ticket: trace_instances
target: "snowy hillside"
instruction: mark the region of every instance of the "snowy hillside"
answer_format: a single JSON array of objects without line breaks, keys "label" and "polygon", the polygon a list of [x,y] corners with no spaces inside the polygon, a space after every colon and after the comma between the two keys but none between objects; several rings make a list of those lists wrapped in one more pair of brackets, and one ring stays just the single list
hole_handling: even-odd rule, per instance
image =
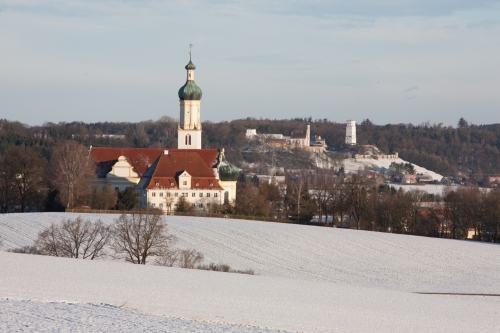
[{"label": "snowy hillside", "polygon": [[[206,261],[225,263],[236,269],[255,269],[257,276],[130,264],[110,260],[88,261],[0,252],[0,331],[34,332],[37,326],[72,331],[111,332],[269,332],[281,329],[293,332],[494,332],[500,331],[498,312],[500,297],[419,294],[415,292],[500,294],[500,245],[308,226],[249,221],[187,217],[166,217],[171,232],[179,237],[178,247],[195,248],[205,254]],[[39,231],[52,223],[78,214],[41,213],[0,215],[0,235],[6,249],[30,244]],[[111,223],[117,215],[84,215]]]},{"label": "snowy hillside", "polygon": [[[369,158],[357,159],[351,158],[349,159],[344,159],[342,162],[346,171],[349,172],[355,172],[359,170],[364,170],[365,167],[379,171],[384,172],[388,171],[390,166],[393,162],[398,164],[402,163],[404,164],[408,162],[400,158],[394,159],[377,159]],[[427,175],[431,176],[434,180],[440,181],[443,177],[442,175],[426,169],[417,165],[413,164],[416,174],[420,174]]]},{"label": "snowy hillside", "polygon": [[[390,289],[410,291],[467,292],[500,293],[500,246],[493,244],[361,231],[253,221],[191,217],[165,216],[170,231],[179,238],[178,246],[184,248],[194,248],[204,254],[207,262],[224,263],[236,269],[252,269],[259,275],[328,282],[345,283],[369,287],[374,286]],[[5,249],[30,245],[42,229],[65,218],[75,217],[79,214],[47,213],[0,215],[0,233]],[[99,218],[111,224],[118,215],[106,215],[86,214],[85,218],[95,219]]]}]

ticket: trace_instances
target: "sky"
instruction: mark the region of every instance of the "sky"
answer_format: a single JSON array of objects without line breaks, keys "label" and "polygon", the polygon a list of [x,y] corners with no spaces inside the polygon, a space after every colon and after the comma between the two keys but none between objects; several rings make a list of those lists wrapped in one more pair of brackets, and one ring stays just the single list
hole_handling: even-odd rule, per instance
[{"label": "sky", "polygon": [[186,81],[185,66],[189,60],[189,44],[193,44],[193,62],[197,66],[195,80],[203,91],[201,106],[202,121],[227,121],[248,117],[278,119],[309,117],[342,123],[349,119],[359,121],[369,119],[376,124],[419,123],[427,122],[455,126],[461,117],[474,124],[500,123],[500,0],[256,0],[252,1],[212,0],[155,1],[143,0],[0,0],[0,117],[33,125],[54,122],[82,121],[87,122],[157,120],[164,115],[179,119],[178,90]]}]

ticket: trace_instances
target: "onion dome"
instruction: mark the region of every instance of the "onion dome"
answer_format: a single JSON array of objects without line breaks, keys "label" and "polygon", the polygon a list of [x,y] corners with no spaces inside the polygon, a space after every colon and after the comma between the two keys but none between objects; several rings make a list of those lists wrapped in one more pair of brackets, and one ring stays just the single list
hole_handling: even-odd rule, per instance
[{"label": "onion dome", "polygon": [[192,63],[191,58],[189,62],[185,67],[185,69],[188,70],[195,70],[196,68],[196,66]]},{"label": "onion dome", "polygon": [[179,90],[178,95],[180,100],[201,100],[202,94],[202,90],[196,85],[194,81],[190,80],[188,80]]},{"label": "onion dome", "polygon": [[218,171],[219,175],[219,179],[222,181],[237,181],[240,176],[241,170],[237,167],[235,165],[231,164],[225,159],[224,150],[225,149],[221,149],[219,156],[219,160],[217,166]]},{"label": "onion dome", "polygon": [[192,63],[191,58],[189,62],[185,67],[188,72],[188,77],[186,82],[179,90],[178,95],[180,100],[201,100],[202,96],[202,92],[201,88],[196,85],[194,81],[194,71],[197,67]]}]

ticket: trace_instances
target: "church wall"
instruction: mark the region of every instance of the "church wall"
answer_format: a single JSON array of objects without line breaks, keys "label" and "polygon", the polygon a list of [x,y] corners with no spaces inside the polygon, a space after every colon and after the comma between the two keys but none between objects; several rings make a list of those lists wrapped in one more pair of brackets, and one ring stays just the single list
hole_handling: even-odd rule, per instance
[{"label": "church wall", "polygon": [[141,207],[154,208],[158,208],[167,212],[175,210],[175,205],[180,197],[184,197],[188,203],[195,206],[195,209],[200,210],[209,210],[215,204],[222,204],[224,199],[224,190],[220,189],[216,189],[212,190],[208,189],[198,189],[194,190],[190,189],[174,189],[172,190],[139,190],[139,199]]}]

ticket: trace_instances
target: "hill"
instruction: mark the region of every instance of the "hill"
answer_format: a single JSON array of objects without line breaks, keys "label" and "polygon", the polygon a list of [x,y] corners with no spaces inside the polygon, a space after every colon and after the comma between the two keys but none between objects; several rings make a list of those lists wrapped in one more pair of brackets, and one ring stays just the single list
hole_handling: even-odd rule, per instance
[{"label": "hill", "polygon": [[[28,331],[36,325],[46,326],[46,318],[52,318],[48,327],[99,332],[104,326],[108,332],[164,331],[179,332],[271,332],[275,329],[300,332],[443,332],[495,331],[500,297],[428,295],[415,292],[500,294],[500,249],[499,245],[349,230],[238,220],[166,216],[170,231],[179,237],[179,247],[194,248],[204,253],[207,261],[226,263],[238,269],[255,269],[257,276],[131,264],[110,260],[91,261],[0,252],[0,324],[0,329],[10,330],[23,327]],[[0,233],[6,249],[30,244],[40,230],[52,223],[75,215],[71,214],[40,213],[0,215]],[[118,215],[84,215],[91,219],[99,218],[109,223]]]},{"label": "hill", "polygon": [[[50,331],[58,330],[99,332],[104,329],[109,332],[215,332],[274,332],[281,329],[290,332],[442,332],[498,331],[497,312],[500,305],[500,297],[429,295],[414,292],[500,293],[500,249],[498,245],[360,231],[249,221],[188,217],[166,217],[171,231],[179,237],[179,246],[196,249],[204,253],[208,261],[228,263],[235,268],[256,270],[257,276],[131,264],[110,260],[91,261],[0,252],[0,330],[27,332],[43,327]],[[6,249],[30,244],[40,230],[73,214],[40,213],[0,215],[0,233]],[[117,215],[85,215],[86,219],[101,219],[110,223]]]}]

